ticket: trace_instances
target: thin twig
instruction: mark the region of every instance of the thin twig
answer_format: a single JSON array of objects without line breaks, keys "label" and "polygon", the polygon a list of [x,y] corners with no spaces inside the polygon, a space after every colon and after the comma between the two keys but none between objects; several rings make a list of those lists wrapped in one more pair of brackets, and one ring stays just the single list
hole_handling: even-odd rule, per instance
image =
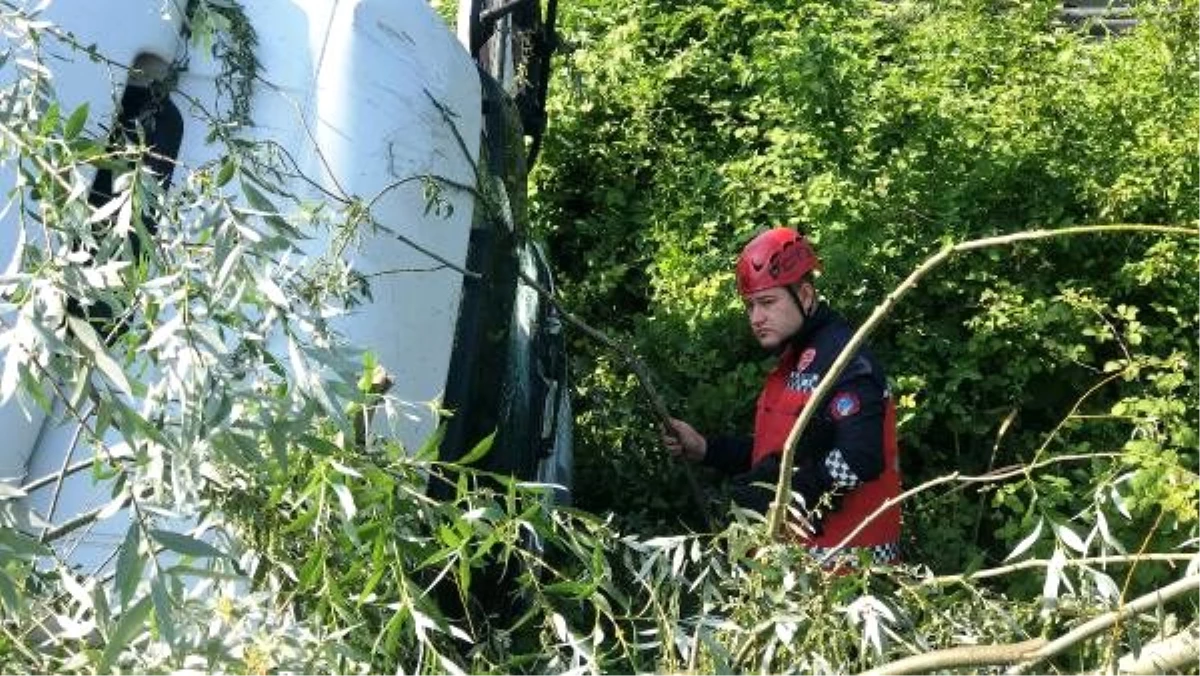
[{"label": "thin twig", "polygon": [[75,474],[94,465],[96,460],[90,457],[89,459],[81,460],[67,466],[62,472],[45,475],[20,487],[21,490],[27,493],[31,493],[35,490],[58,480]]},{"label": "thin twig", "polygon": [[1033,454],[1033,461],[1036,462],[1070,420],[1077,419],[1077,412],[1084,402],[1100,389],[1122,375],[1120,371],[1108,375],[1090,388],[1076,401],[1067,415],[1058,421],[1053,430],[1048,434],[1046,439]]},{"label": "thin twig", "polygon": [[453,270],[461,275],[465,278],[478,280],[483,278],[481,274],[467,269],[450,261],[442,256],[426,248],[407,237],[396,233],[392,233],[395,238],[417,251],[433,259],[445,267]]},{"label": "thin twig", "polygon": [[[945,246],[919,266],[877,306],[869,317],[857,330],[822,379],[809,400],[819,402],[832,391],[840,375],[855,356],[868,335],[882,322],[903,295],[915,288],[918,282],[930,272],[955,254],[996,246],[1009,245],[1021,242],[1065,236],[1119,232],[1141,232],[1192,236],[1200,236],[1200,229],[1171,226],[1136,224],[1115,224],[1069,227],[1052,230],[1031,230],[1007,235],[982,238]],[[812,405],[804,407],[785,441],[775,496],[767,522],[768,536],[778,538],[786,518],[786,508],[791,498],[791,479],[797,442],[814,416],[818,406]]]},{"label": "thin twig", "polygon": [[[52,521],[62,493],[63,483],[68,474],[68,470],[84,429],[83,424],[78,424],[74,432],[56,478],[56,485],[51,497],[51,501],[46,513],[46,520]],[[91,410],[83,412],[85,416],[91,416]],[[45,538],[45,531],[41,537]]]},{"label": "thin twig", "polygon": [[[1001,576],[1013,572],[1034,568],[1048,568],[1052,562],[1045,559],[1030,559],[1008,565],[961,574],[938,576],[919,581],[916,586],[939,586]],[[1129,563],[1135,565],[1144,561],[1175,562],[1186,562],[1196,558],[1197,554],[1150,553],[1137,555],[1110,555],[1069,559],[1062,565],[1071,566],[1082,566],[1120,564]]]},{"label": "thin twig", "polygon": [[443,264],[430,267],[418,268],[396,268],[378,271],[364,274],[363,277],[367,279],[384,276],[400,274],[417,273],[430,273],[449,268]]},{"label": "thin twig", "polygon": [[73,531],[98,519],[101,513],[106,510],[123,508],[130,503],[132,495],[128,492],[120,499],[120,508],[114,508],[110,505],[105,505],[88,511],[68,520],[56,527],[48,529],[42,534],[41,541],[46,542],[53,541]]},{"label": "thin twig", "polygon": [[426,87],[422,89],[432,104],[438,111],[444,121],[451,130],[463,155],[474,174],[476,186],[481,184],[482,180],[478,165],[473,159],[476,155],[471,152],[454,119],[456,115],[448,106],[437,99]]},{"label": "thin twig", "polygon": [[[987,472],[992,472],[995,468],[995,464],[1001,443],[1008,429],[1020,411],[1019,407],[1014,407],[1002,421],[998,429],[987,468]],[[986,496],[980,493],[978,503],[975,524],[970,542],[977,543],[981,526],[983,522]]]},{"label": "thin twig", "polygon": [[[1154,522],[1146,533],[1137,552],[1137,556],[1144,555],[1152,538],[1157,532],[1167,512],[1166,508],[1160,507],[1159,512]],[[1139,562],[1135,560],[1134,565],[1128,570],[1118,599],[1119,604],[1124,602]],[[1109,654],[1109,662],[1114,663],[1117,659],[1115,646],[1119,636],[1120,628],[1119,624],[1114,624]]]},{"label": "thin twig", "polygon": [[[75,406],[49,371],[32,355],[30,362],[52,389],[62,403],[65,410],[90,436],[105,459],[119,472],[124,473],[128,472],[116,460],[116,455],[98,431],[87,423],[87,417]],[[132,490],[126,494],[126,504],[132,507],[134,519],[143,531],[149,533],[149,528],[146,517],[137,497],[133,495]],[[99,514],[101,510],[94,510],[76,520],[81,522],[74,525],[70,530],[94,520]],[[43,534],[42,541],[51,541],[62,534],[60,528]],[[153,563],[157,567],[157,560]]]}]

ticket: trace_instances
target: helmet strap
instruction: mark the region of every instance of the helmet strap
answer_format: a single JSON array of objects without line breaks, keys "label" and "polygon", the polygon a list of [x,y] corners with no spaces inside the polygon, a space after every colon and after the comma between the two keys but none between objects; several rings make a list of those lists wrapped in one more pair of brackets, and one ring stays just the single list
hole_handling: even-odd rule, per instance
[{"label": "helmet strap", "polygon": [[805,324],[807,324],[812,314],[812,310],[806,309],[799,296],[797,289],[798,284],[789,284],[785,286],[787,291],[794,301]]}]

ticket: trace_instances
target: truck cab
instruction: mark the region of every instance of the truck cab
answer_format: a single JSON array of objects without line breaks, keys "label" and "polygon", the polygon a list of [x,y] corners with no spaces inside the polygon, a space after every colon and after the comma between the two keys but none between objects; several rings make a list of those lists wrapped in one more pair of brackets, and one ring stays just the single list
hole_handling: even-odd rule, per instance
[{"label": "truck cab", "polygon": [[[365,209],[364,227],[352,234],[298,224],[297,249],[286,253],[259,290],[277,296],[281,312],[291,303],[292,260],[334,256],[366,289],[355,302],[328,314],[330,330],[373,357],[386,376],[385,405],[370,419],[369,434],[393,439],[412,452],[440,434],[439,455],[444,460],[457,460],[490,437],[492,449],[478,462],[482,468],[556,486],[556,500],[570,501],[572,426],[566,357],[559,313],[542,291],[554,289],[549,265],[529,227],[524,191],[531,144],[518,106],[510,38],[521,30],[493,30],[515,16],[501,11],[477,21],[487,7],[465,2],[460,38],[424,0],[299,0],[237,4],[151,0],[53,0],[31,9],[51,56],[28,68],[8,66],[0,76],[10,100],[28,77],[42,78],[59,111],[87,111],[80,134],[112,145],[136,135],[148,145],[144,163],[164,191],[180,190],[194,169],[228,163],[231,143],[263,150],[281,164],[237,198],[249,210],[291,227],[290,211]],[[1,488],[7,486],[60,556],[89,574],[109,566],[131,522],[127,507],[114,503],[114,482],[97,478],[94,461],[102,446],[136,455],[131,430],[107,424],[103,444],[88,443],[84,433],[98,410],[72,398],[68,382],[32,397],[14,383],[37,378],[28,355],[46,349],[47,315],[22,283],[33,260],[72,254],[87,267],[86,254],[50,250],[37,236],[36,201],[22,177],[22,159],[9,156],[0,165],[0,186],[8,203],[0,223],[0,371]],[[99,164],[84,171],[90,218],[122,218],[121,174]],[[154,380],[170,369],[150,363],[124,396],[132,405],[154,394]],[[308,377],[286,338],[274,338],[269,348],[293,377]],[[62,314],[109,322],[96,307],[80,311],[67,296]],[[198,21],[219,27],[220,40],[197,40]]]}]

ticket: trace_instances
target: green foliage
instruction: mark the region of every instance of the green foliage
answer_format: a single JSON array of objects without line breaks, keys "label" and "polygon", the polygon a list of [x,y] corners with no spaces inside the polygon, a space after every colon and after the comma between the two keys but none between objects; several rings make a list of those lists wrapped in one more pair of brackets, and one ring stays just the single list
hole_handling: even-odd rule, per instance
[{"label": "green foliage", "polygon": [[[538,168],[533,213],[550,240],[572,306],[581,316],[625,336],[657,371],[675,413],[711,432],[750,432],[751,406],[765,367],[747,332],[733,290],[731,268],[738,251],[754,232],[774,224],[794,225],[811,234],[826,265],[820,288],[850,318],[862,318],[906,275],[945,241],[1085,223],[1195,224],[1197,217],[1197,3],[1138,2],[1136,29],[1101,40],[1058,19],[1058,2],[663,2],[572,2],[562,10],[568,45],[550,101],[552,126]],[[911,486],[955,470],[970,474],[1062,456],[1094,453],[1096,460],[1046,465],[1037,477],[1004,486],[919,495],[906,509],[909,556],[943,571],[1001,559],[1041,515],[1068,520],[1091,508],[1093,494],[1118,482],[1131,510],[1124,537],[1154,532],[1153,550],[1195,533],[1196,429],[1197,241],[1190,239],[1121,235],[1047,241],[970,254],[938,270],[901,304],[871,341],[890,371],[900,410],[905,481]],[[580,484],[605,487],[580,501],[640,529],[696,524],[677,473],[663,458],[650,417],[621,367],[581,338],[573,346],[578,359]],[[1170,535],[1154,529],[1158,505],[1169,505]]]},{"label": "green foliage", "polygon": [[[1071,627],[1165,580],[1196,572],[1196,506],[1195,241],[1143,237],[1042,244],[954,263],[880,336],[903,407],[911,479],[1020,464],[1025,470],[980,489],[922,493],[908,510],[914,565],[830,575],[796,544],[764,541],[762,523],[740,515],[704,534],[677,534],[699,521],[674,467],[663,459],[629,374],[581,341],[579,504],[624,509],[619,519],[548,505],[545,488],[434,461],[438,436],[412,456],[388,440],[356,438],[354,421],[383,403],[370,392],[374,365],[328,331],[325,311],[361,302],[370,289],[340,255],[359,241],[366,214],[358,197],[302,204],[280,191],[280,154],[224,134],[231,111],[212,115],[213,140],[228,144],[221,161],[183,171],[167,192],[143,164],[144,147],[109,148],[90,131],[88,109],[60,110],[36,47],[66,37],[0,2],[10,53],[0,149],[22,180],[10,196],[23,218],[20,264],[0,278],[5,355],[0,400],[25,397],[31,407],[67,401],[64,417],[94,456],[81,466],[113,495],[94,520],[127,506],[134,516],[106,571],[70,570],[54,549],[70,524],[42,523],[23,500],[33,488],[0,484],[0,670],[6,673],[209,672],[849,672],[954,643],[1008,642]],[[763,219],[810,224],[827,255],[826,288],[859,316],[937,241],[1075,217],[1191,221],[1195,157],[1181,155],[1191,99],[1167,96],[1163,81],[1192,88],[1194,24],[1168,12],[1122,41],[1089,43],[1061,31],[1009,53],[1045,21],[1048,4],[637,4],[574,5],[572,71],[586,87],[558,117],[537,207],[566,264],[570,301],[652,359],[681,410],[722,430],[744,430],[761,370],[730,290],[730,257]],[[1044,79],[1059,87],[1091,88],[1099,111],[1069,123],[1110,142],[1098,120],[1140,132],[1122,153],[1081,143],[1075,156],[1119,165],[1054,164],[1074,185],[1071,201],[1023,191],[1072,144],[1045,128],[1053,116],[1024,117]],[[1134,618],[1045,665],[1056,671],[1094,670],[1112,655],[1196,623],[1194,598]],[[1067,77],[1077,51],[1130,83],[1120,106],[1097,80]],[[999,588],[963,576],[932,578],[928,568],[969,570],[1003,558],[1047,572],[978,571],[1012,581]],[[98,165],[115,170],[116,195],[105,205],[87,204],[88,177]],[[304,231],[332,230],[327,256],[293,256]],[[1158,46],[1168,57],[1139,64],[1109,53]],[[1129,551],[1159,559],[1098,565],[1085,557]],[[451,481],[453,498],[431,501],[427,481]],[[214,4],[210,30],[233,29]],[[960,147],[975,128],[978,153]],[[901,113],[882,103],[911,97]],[[466,460],[487,455],[486,440]]]},{"label": "green foliage", "polygon": [[447,0],[431,0],[430,4],[452,30],[456,27],[457,19],[458,3]]}]

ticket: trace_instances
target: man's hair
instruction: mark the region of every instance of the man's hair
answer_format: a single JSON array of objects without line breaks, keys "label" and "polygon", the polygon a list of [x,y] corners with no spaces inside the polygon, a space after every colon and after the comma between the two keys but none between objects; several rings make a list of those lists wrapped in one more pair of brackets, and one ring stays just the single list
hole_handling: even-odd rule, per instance
[{"label": "man's hair", "polygon": [[794,282],[791,286],[798,288],[802,285],[806,283],[814,287],[814,291],[816,288],[816,279],[817,275],[812,271],[809,271],[802,276],[798,281]]}]

